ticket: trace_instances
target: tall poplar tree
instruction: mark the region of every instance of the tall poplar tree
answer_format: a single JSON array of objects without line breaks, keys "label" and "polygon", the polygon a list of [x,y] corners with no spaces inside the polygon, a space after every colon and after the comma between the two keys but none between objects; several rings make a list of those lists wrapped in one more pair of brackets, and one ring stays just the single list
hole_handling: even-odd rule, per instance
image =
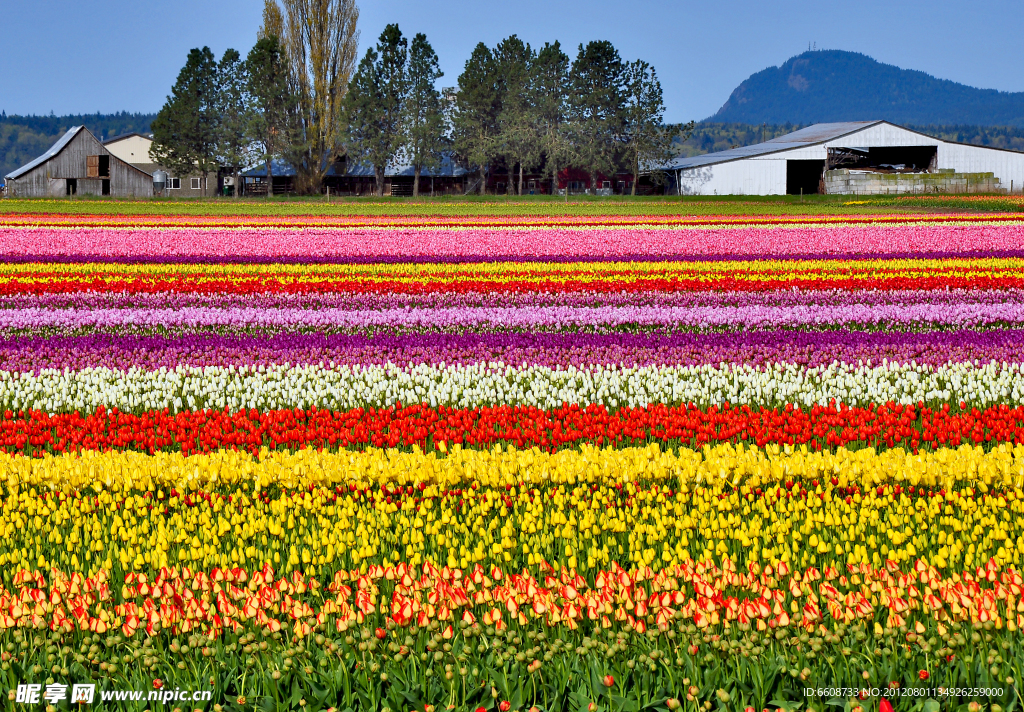
[{"label": "tall poplar tree", "polygon": [[405,153],[414,171],[413,197],[418,196],[421,171],[426,168],[436,172],[442,161],[442,152],[447,145],[446,134],[446,119],[441,96],[434,83],[444,75],[439,69],[438,58],[424,34],[417,33],[410,46],[408,70],[408,91],[405,107],[406,137]]},{"label": "tall poplar tree", "polygon": [[293,131],[285,154],[296,170],[296,182],[299,192],[320,193],[324,177],[342,147],[342,129],[340,120],[344,97],[356,64],[359,35],[357,30],[358,10],[355,0],[280,0],[283,34],[280,39],[288,57],[292,94],[295,99],[291,121]]},{"label": "tall poplar tree", "polygon": [[383,194],[386,171],[405,143],[403,109],[407,91],[406,65],[408,43],[396,24],[389,24],[382,33],[375,48],[370,48],[359,65],[349,87],[344,106],[343,119],[346,130],[349,161],[366,161],[373,166],[378,196]]},{"label": "tall poplar tree", "polygon": [[482,42],[477,44],[459,77],[452,126],[455,151],[471,164],[477,166],[480,180],[479,191],[481,195],[485,193],[489,165],[493,157],[494,139],[497,134],[497,118],[500,108],[496,69],[493,54]]},{"label": "tall poplar tree", "polygon": [[150,152],[153,161],[168,168],[180,176],[185,176],[200,172],[202,179],[203,193],[207,194],[207,173],[217,170],[218,96],[216,59],[208,47],[191,50],[166,102],[152,123],[153,143]]},{"label": "tall poplar tree", "polygon": [[618,52],[609,41],[592,41],[585,46],[581,45],[571,69],[572,80],[569,106],[572,136],[579,166],[589,173],[591,190],[596,189],[598,174],[610,175],[614,172],[618,156],[624,100],[623,74],[624,68]]}]

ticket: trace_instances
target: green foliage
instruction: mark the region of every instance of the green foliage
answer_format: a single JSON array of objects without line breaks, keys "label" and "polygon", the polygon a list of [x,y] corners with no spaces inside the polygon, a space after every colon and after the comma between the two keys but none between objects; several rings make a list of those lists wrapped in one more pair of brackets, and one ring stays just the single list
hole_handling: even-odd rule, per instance
[{"label": "green foliage", "polygon": [[617,50],[609,41],[593,41],[584,46],[580,44],[577,57],[570,70],[571,88],[569,107],[572,138],[577,156],[576,165],[591,176],[591,186],[595,185],[598,174],[610,175],[616,168],[620,149],[619,140],[623,130],[624,86],[624,66]]},{"label": "green foliage", "polygon": [[[683,127],[664,125],[663,118],[665,109],[662,90],[654,68],[642,60],[637,60],[625,66],[624,75],[623,139],[625,146],[626,159],[633,175],[632,192],[635,196],[641,167],[662,165],[672,159],[675,154],[673,147],[674,137],[685,140],[693,130],[693,121]],[[662,173],[655,173],[654,177],[660,177]]]},{"label": "green foliage", "polygon": [[423,168],[437,169],[441,162],[441,153],[448,146],[446,117],[440,94],[434,84],[444,74],[439,70],[438,58],[424,34],[419,33],[414,36],[410,49],[408,72],[408,93],[405,106],[406,138],[405,153],[414,170],[414,196],[418,196],[420,174]]},{"label": "green foliage", "polygon": [[218,116],[216,146],[216,156],[220,163],[233,169],[236,188],[238,184],[238,174],[253,158],[252,142],[249,135],[252,122],[251,111],[251,104],[248,93],[249,80],[245,64],[236,50],[228,48],[217,67],[217,79],[216,108]]},{"label": "green foliage", "polygon": [[536,120],[536,94],[533,82],[533,66],[535,54],[529,45],[513,34],[497,45],[494,52],[500,110],[497,117],[497,134],[494,139],[493,154],[504,158],[509,170],[508,193],[514,193],[512,174],[517,165],[519,170],[518,195],[522,195],[523,168],[529,170],[541,161],[541,147]]},{"label": "green foliage", "polygon": [[406,141],[403,112],[407,90],[407,42],[396,24],[389,24],[382,33],[375,48],[369,48],[351,80],[343,105],[342,120],[346,128],[346,150],[350,162],[366,161],[373,166],[378,195],[383,195],[385,170],[392,163]]},{"label": "green foliage", "polygon": [[571,164],[574,159],[574,154],[566,129],[566,116],[570,83],[568,75],[569,59],[557,41],[552,44],[547,43],[538,51],[532,67],[532,78],[535,94],[534,112],[541,150],[545,157],[544,174],[553,180],[557,178],[559,167]]},{"label": "green foliage", "polygon": [[151,154],[155,161],[180,175],[187,175],[198,171],[204,174],[217,169],[217,143],[219,123],[218,66],[209,47],[191,50],[164,106],[152,123],[154,143],[151,148]]},{"label": "green foliage", "polygon": [[481,42],[475,47],[458,80],[458,89],[452,121],[454,149],[468,163],[478,166],[480,171],[480,194],[485,190],[487,167],[493,156],[494,139],[498,132],[498,115],[501,109],[496,63],[492,51]]},{"label": "green foliage", "polygon": [[43,153],[73,126],[84,125],[101,141],[125,133],[148,133],[155,114],[144,114],[120,112],[112,114],[25,116],[0,114],[0,179],[8,173],[33,160]]},{"label": "green foliage", "polygon": [[[1024,660],[1019,634],[956,622],[942,628],[933,622],[921,635],[897,628],[872,629],[872,622],[835,623],[810,631],[794,626],[758,631],[737,623],[723,630],[701,630],[689,622],[675,621],[665,630],[641,633],[584,621],[576,631],[512,622],[504,632],[478,623],[456,625],[445,634],[443,622],[402,628],[384,624],[384,615],[373,613],[360,625],[337,631],[331,625],[303,638],[256,627],[214,636],[161,630],[148,637],[140,631],[129,637],[117,630],[104,634],[9,628],[0,637],[5,656],[0,666],[0,682],[9,691],[21,684],[96,684],[96,709],[116,711],[155,709],[144,702],[100,702],[101,690],[180,690],[212,692],[203,709],[322,712],[328,709],[365,711],[448,710],[498,710],[506,701],[510,710],[521,712],[535,706],[545,712],[578,712],[590,709],[606,712],[765,708],[853,710],[858,702],[854,694],[805,695],[806,688],[830,691],[874,689],[882,690],[898,710],[968,712],[972,701],[986,709],[1020,710],[1017,686]],[[962,696],[936,694],[937,687],[961,691]],[[877,697],[861,704],[864,710],[877,710]],[[929,670],[929,680],[920,681],[919,670]]]},{"label": "green foliage", "polygon": [[277,36],[271,34],[257,41],[247,56],[245,70],[248,82],[246,89],[250,104],[248,115],[249,123],[246,134],[261,150],[263,160],[267,166],[268,176],[272,176],[271,161],[279,157],[289,139],[289,118],[294,102],[288,81],[289,73],[286,56]]}]

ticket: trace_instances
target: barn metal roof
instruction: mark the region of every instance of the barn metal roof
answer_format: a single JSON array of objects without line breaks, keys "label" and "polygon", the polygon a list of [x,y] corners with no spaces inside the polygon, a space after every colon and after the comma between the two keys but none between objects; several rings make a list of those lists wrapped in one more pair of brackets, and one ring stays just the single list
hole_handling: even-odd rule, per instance
[{"label": "barn metal roof", "polygon": [[148,140],[152,142],[153,138],[152,135],[149,135],[138,132],[128,132],[114,136],[102,141],[103,145],[107,145],[113,143],[132,137],[139,137]]},{"label": "barn metal roof", "polygon": [[[442,158],[441,166],[437,172],[433,172],[426,168],[421,171],[421,178],[440,177],[459,177],[467,174],[468,170],[453,164],[450,154],[445,154]],[[337,171],[337,164],[332,164],[325,175],[330,176],[357,177],[374,177],[373,167],[367,164],[359,164],[349,165],[343,175]],[[274,177],[296,176],[295,168],[287,162],[278,160],[271,160]],[[414,177],[414,168],[410,165],[404,163],[389,166],[386,172],[386,176],[391,177],[405,176]],[[265,164],[262,163],[242,173],[243,177],[265,177],[267,173]]]},{"label": "barn metal roof", "polygon": [[35,159],[5,176],[6,179],[12,180],[17,178],[59,154],[59,153],[74,137],[84,126],[79,125],[71,128],[43,154]]},{"label": "barn metal roof", "polygon": [[676,159],[665,165],[666,169],[673,170],[698,167],[769,154],[818,144],[835,139],[884,122],[879,120],[874,121],[827,123],[816,124],[761,143],[702,155]]}]

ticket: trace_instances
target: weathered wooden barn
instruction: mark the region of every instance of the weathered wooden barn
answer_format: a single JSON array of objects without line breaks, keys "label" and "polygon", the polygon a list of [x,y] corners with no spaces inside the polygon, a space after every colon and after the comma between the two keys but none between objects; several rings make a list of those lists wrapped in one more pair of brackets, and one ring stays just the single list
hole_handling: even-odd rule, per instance
[{"label": "weathered wooden barn", "polygon": [[696,195],[867,194],[970,193],[1020,192],[1024,184],[1024,152],[963,144],[937,138],[881,120],[817,124],[760,144],[674,160],[659,168],[674,179],[680,193]]},{"label": "weathered wooden barn", "polygon": [[84,126],[70,128],[45,154],[5,176],[10,197],[57,197],[77,195],[108,195],[122,197],[151,197],[153,193],[153,179],[151,175],[115,156]]}]

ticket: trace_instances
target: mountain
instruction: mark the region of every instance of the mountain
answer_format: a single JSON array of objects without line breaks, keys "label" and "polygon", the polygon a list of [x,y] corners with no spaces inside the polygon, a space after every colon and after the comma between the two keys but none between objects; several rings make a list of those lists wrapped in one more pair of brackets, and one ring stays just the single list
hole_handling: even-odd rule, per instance
[{"label": "mountain", "polygon": [[92,114],[57,116],[24,116],[0,114],[0,183],[4,182],[3,176],[36,158],[43,153],[72,126],[86,125],[101,141],[126,132],[147,133],[155,114],[134,114],[126,112],[118,112],[113,114]]},{"label": "mountain", "polygon": [[757,72],[741,83],[718,112],[707,120],[714,123],[793,124],[884,119],[902,125],[959,125],[1024,127],[1024,92],[1012,93],[976,88],[933,77],[923,72],[883,64],[863,54],[836,50],[805,51],[780,65]]}]

